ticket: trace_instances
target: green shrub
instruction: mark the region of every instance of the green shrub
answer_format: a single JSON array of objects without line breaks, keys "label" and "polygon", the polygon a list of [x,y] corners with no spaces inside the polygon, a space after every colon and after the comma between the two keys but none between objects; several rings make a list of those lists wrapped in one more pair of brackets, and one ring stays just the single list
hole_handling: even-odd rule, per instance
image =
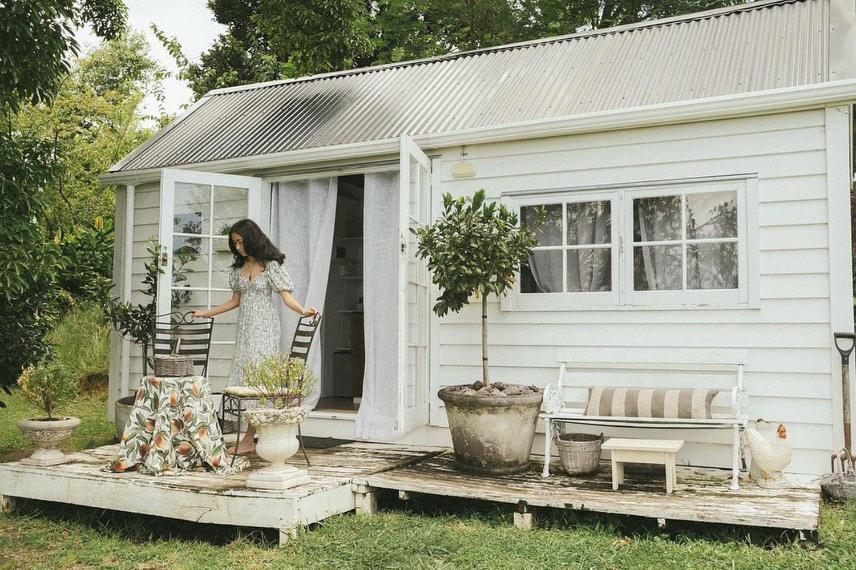
[{"label": "green shrub", "polygon": [[310,393],[317,380],[312,370],[306,367],[304,361],[282,354],[268,356],[247,366],[245,370],[245,384],[258,390],[262,396],[262,402],[271,404],[275,407],[281,409],[300,405],[305,397]]},{"label": "green shrub", "polygon": [[111,328],[102,309],[95,302],[87,302],[79,305],[66,315],[53,331],[48,334],[47,340],[51,344],[53,359],[59,362],[69,369],[78,383],[93,384],[96,376],[105,376],[109,369],[109,338]]},{"label": "green shrub", "polygon": [[55,419],[53,414],[56,410],[75,397],[79,392],[79,387],[72,371],[60,362],[53,360],[48,360],[27,367],[18,379],[18,384],[24,397],[35,405],[45,411],[48,419]]}]

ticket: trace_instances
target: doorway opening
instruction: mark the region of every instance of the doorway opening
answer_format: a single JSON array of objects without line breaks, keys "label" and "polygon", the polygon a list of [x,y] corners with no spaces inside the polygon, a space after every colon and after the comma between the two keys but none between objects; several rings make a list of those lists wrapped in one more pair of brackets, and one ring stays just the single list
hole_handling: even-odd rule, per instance
[{"label": "doorway opening", "polygon": [[315,411],[355,412],[359,409],[362,393],[365,357],[364,328],[363,261],[364,246],[363,237],[364,176],[359,174],[339,177],[336,212],[331,259],[325,304],[323,309],[324,319],[322,330],[323,361],[321,379],[321,397]]}]

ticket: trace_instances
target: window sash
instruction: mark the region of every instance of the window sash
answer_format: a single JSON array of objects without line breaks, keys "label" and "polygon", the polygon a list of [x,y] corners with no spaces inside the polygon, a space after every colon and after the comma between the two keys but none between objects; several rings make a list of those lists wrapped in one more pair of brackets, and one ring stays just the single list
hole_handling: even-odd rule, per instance
[{"label": "window sash", "polygon": [[[734,175],[710,180],[635,185],[597,190],[575,189],[556,189],[504,194],[503,199],[510,208],[519,214],[522,206],[561,204],[609,200],[611,204],[611,244],[536,246],[535,250],[561,250],[610,248],[612,260],[612,292],[521,293],[519,277],[511,292],[502,299],[504,310],[545,310],[630,309],[639,308],[664,309],[757,307],[759,299],[758,268],[758,232],[749,223],[757,224],[757,178],[750,176]],[[679,240],[633,242],[633,199],[648,197],[685,195],[714,192],[736,192],[737,237],[683,239]],[[700,244],[718,244],[734,242],[737,256],[738,289],[686,289],[686,247]],[[670,245],[681,246],[682,266],[682,289],[658,291],[635,291],[633,287],[633,248],[645,245]],[[682,237],[686,237],[686,206],[682,200]],[[567,252],[563,260],[563,280],[567,279]],[[566,213],[563,208],[563,232],[567,229]],[[563,281],[563,290],[567,290],[567,282]],[[563,233],[563,241],[567,241],[567,234]]]}]

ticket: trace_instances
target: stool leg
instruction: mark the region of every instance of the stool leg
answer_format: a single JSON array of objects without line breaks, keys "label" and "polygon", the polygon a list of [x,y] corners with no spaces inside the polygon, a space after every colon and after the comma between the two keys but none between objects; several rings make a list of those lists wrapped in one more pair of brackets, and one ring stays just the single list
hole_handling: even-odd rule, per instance
[{"label": "stool leg", "polygon": [[676,481],[676,460],[674,454],[667,454],[666,461],[666,480],[667,494],[673,493]]},{"label": "stool leg", "polygon": [[613,458],[611,462],[612,466],[612,486],[613,490],[618,490],[619,485],[622,481],[622,465],[617,461]]}]

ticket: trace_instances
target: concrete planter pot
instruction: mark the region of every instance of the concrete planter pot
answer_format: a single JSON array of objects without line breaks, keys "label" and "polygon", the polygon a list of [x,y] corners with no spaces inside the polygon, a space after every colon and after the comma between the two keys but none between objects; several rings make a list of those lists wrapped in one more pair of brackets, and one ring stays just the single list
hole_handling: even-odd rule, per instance
[{"label": "concrete planter pot", "polygon": [[271,464],[250,474],[246,482],[247,487],[278,490],[283,490],[309,482],[308,472],[286,464],[286,461],[296,454],[299,448],[299,442],[297,438],[298,427],[307,415],[307,411],[300,407],[282,409],[261,408],[244,412],[244,417],[257,431],[259,440],[256,445],[256,452],[260,458]]},{"label": "concrete planter pot", "polygon": [[488,474],[511,474],[523,472],[529,468],[531,448],[543,397],[543,390],[530,394],[501,396],[487,396],[467,395],[455,391],[461,386],[450,386],[440,390],[438,396],[445,404],[455,456],[456,466],[464,471]]},{"label": "concrete planter pot", "polygon": [[30,457],[22,460],[22,464],[42,466],[51,466],[67,462],[71,459],[57,448],[58,444],[70,437],[75,428],[81,423],[81,419],[74,417],[68,417],[54,420],[38,419],[28,419],[19,421],[17,425],[21,432],[39,447]]},{"label": "concrete planter pot", "polygon": [[128,397],[119,398],[114,405],[114,422],[117,438],[121,440],[123,435],[124,430],[131,412],[134,406],[135,400],[135,396],[126,396]]}]

